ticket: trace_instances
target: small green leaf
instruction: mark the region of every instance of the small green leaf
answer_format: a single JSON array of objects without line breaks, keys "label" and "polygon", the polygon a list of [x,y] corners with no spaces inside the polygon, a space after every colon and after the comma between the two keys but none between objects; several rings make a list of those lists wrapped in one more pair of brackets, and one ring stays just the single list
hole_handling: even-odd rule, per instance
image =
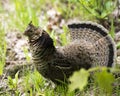
[{"label": "small green leaf", "polygon": [[10,89],[13,89],[14,88],[13,84],[14,86],[13,80],[9,75],[8,78],[8,85]]},{"label": "small green leaf", "polygon": [[120,42],[118,42],[117,45],[117,49],[120,49]]},{"label": "small green leaf", "polygon": [[108,14],[105,10],[102,14],[101,12],[101,18],[105,18]]},{"label": "small green leaf", "polygon": [[69,90],[72,91],[76,89],[77,88],[78,88],[82,91],[85,86],[87,85],[88,81],[87,81],[89,76],[89,72],[84,69],[79,70],[81,71],[75,72],[74,73],[72,77],[70,77],[69,81],[70,79],[71,83],[69,86]]},{"label": "small green leaf", "polygon": [[113,23],[115,21],[111,20],[111,28],[110,32],[109,32],[112,38],[116,37],[115,36],[115,27]]},{"label": "small green leaf", "polygon": [[113,11],[115,8],[115,2],[111,1],[107,1],[105,4],[105,6],[106,10],[111,11]]},{"label": "small green leaf", "polygon": [[15,82],[17,85],[18,80],[19,70],[15,75]]},{"label": "small green leaf", "polygon": [[94,77],[95,81],[96,85],[97,85],[106,92],[111,93],[112,89],[112,83],[113,83],[115,79],[113,75],[112,74],[107,72],[107,70],[102,70],[102,72],[99,72],[95,73],[95,79]]},{"label": "small green leaf", "polygon": [[18,71],[15,75],[15,78],[13,80],[9,75],[8,78],[8,85],[10,89],[16,90],[18,82],[18,76],[19,72]]}]

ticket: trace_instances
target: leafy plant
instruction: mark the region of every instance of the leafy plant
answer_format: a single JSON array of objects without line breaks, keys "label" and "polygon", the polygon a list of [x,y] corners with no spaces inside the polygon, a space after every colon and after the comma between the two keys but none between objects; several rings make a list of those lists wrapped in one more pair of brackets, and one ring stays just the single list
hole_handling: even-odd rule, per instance
[{"label": "leafy plant", "polygon": [[[68,91],[72,91],[78,88],[79,90],[85,92],[82,90],[84,90],[86,86],[87,88],[88,83],[89,84],[90,86],[94,86],[94,90],[96,87],[98,91],[99,89],[100,94],[107,94],[111,95],[113,90],[113,83],[115,83],[115,78],[113,74],[107,71],[108,69],[104,67],[103,68],[95,67],[97,68],[92,68],[88,70],[82,69],[80,71],[76,72],[71,76],[69,80],[71,81],[71,85],[70,83],[69,88],[70,90]],[[92,80],[93,84],[90,84],[89,83],[90,83],[89,79],[90,81],[90,78],[94,78]],[[94,93],[95,95],[95,90]]]},{"label": "leafy plant", "polygon": [[78,88],[82,91],[84,88],[88,83],[89,72],[87,70],[83,69],[79,70],[81,71],[75,72],[74,73],[72,77],[70,77],[71,84],[69,86],[70,91],[72,91]]},{"label": "leafy plant", "polygon": [[[58,0],[54,1],[54,7],[57,11],[61,13],[64,18],[67,19],[75,17],[80,17],[82,13],[82,11],[80,11],[81,9],[80,3],[78,1],[80,0],[68,0],[64,1],[66,0],[63,0],[59,1],[61,0]],[[61,8],[61,6],[62,6],[62,7]]]},{"label": "leafy plant", "polygon": [[95,80],[95,85],[100,87],[101,90],[103,90],[103,92],[110,95],[112,92],[113,88],[112,84],[114,83],[115,79],[112,73],[108,73],[106,69],[103,68],[101,72],[99,72],[95,73],[94,82]]},{"label": "leafy plant", "polygon": [[11,90],[12,90],[15,95],[18,96],[19,95],[18,86],[18,76],[19,72],[18,71],[15,75],[15,78],[13,80],[9,75],[8,80],[8,86],[10,89]]},{"label": "leafy plant", "polygon": [[24,78],[23,86],[26,88],[24,88],[25,92],[31,91],[30,92],[31,95],[29,96],[33,96],[33,94],[38,94],[42,96],[44,96],[44,95],[41,90],[43,90],[41,89],[45,86],[43,86],[45,81],[43,79],[39,73],[40,72],[34,71],[33,73],[29,72]]},{"label": "leafy plant", "polygon": [[108,19],[108,17],[113,11],[116,7],[116,2],[117,0],[116,1],[110,0],[79,0],[79,1],[85,10],[96,18],[100,20],[107,19]]}]

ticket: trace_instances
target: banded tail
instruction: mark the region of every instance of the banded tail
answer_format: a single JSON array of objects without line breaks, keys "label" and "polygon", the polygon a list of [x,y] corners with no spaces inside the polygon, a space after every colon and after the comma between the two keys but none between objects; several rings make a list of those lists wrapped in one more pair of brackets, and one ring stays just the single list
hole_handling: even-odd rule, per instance
[{"label": "banded tail", "polygon": [[96,65],[111,67],[113,66],[115,62],[116,52],[115,44],[112,38],[108,33],[108,30],[104,28],[104,27],[99,24],[91,22],[86,21],[88,22],[84,22],[69,24],[68,27],[70,31],[71,40],[73,41],[76,40],[84,40],[89,43],[92,43],[93,44],[94,52],[93,56],[95,57],[92,57],[96,59],[95,60],[94,62],[98,62],[92,65],[94,66],[98,66]]}]

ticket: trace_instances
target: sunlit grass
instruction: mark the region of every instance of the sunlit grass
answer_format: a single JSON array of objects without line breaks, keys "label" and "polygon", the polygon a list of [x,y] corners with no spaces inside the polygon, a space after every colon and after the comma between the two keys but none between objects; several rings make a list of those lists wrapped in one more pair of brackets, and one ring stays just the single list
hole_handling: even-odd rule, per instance
[{"label": "sunlit grass", "polygon": [[33,7],[33,2],[32,4],[31,0],[30,1],[28,0],[23,0],[25,1],[21,0],[12,0],[11,3],[11,5],[12,3],[14,8],[13,12],[9,13],[11,22],[10,23],[12,22],[13,25],[10,27],[14,27],[20,31],[22,31],[23,32],[27,24],[31,21],[33,21],[37,26],[38,24],[38,17],[37,19],[38,12],[40,15],[40,10],[35,10],[35,4]]},{"label": "sunlit grass", "polygon": [[5,65],[6,53],[6,47],[5,34],[5,27],[4,29],[5,25],[4,27],[3,22],[1,22],[0,25],[1,26],[0,29],[0,75],[2,75],[4,66]]},{"label": "sunlit grass", "polygon": [[62,46],[63,46],[70,42],[70,37],[68,31],[69,33],[67,26],[63,26],[63,32],[60,36],[61,42],[62,40],[61,44],[62,42]]}]

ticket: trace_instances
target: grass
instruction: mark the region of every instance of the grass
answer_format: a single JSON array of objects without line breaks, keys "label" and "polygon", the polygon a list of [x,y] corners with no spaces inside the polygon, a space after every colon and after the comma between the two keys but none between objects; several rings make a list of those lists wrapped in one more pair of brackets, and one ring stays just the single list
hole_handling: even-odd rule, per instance
[{"label": "grass", "polygon": [[[87,14],[89,13],[87,12],[85,12],[83,7],[81,7],[79,1],[81,0],[70,0],[66,1],[62,0],[51,0],[51,2],[47,0],[36,0],[36,2],[33,0],[10,0],[9,5],[14,8],[13,9],[12,11],[7,11],[3,9],[2,4],[0,7],[0,17],[1,15],[3,19],[0,22],[0,66],[0,76],[2,73],[2,69],[4,68],[6,56],[6,48],[5,33],[7,33],[7,31],[18,30],[16,31],[22,32],[24,31],[28,23],[32,20],[35,25],[45,26],[47,23],[48,19],[46,15],[46,12],[49,8],[49,6],[54,8],[62,14],[63,18],[67,20],[71,18],[78,17],[81,19],[88,19],[90,20],[92,16]],[[16,78],[13,78],[9,77],[8,82],[8,87],[11,89],[10,94],[15,94],[15,96],[19,96],[23,93],[22,92],[26,94],[26,96],[38,96],[38,95],[43,96],[72,96],[80,94],[80,96],[90,96],[91,92],[93,92],[92,94],[96,95],[97,96],[105,96],[104,92],[100,91],[100,94],[96,94],[98,93],[98,88],[92,83],[90,83],[91,88],[87,87],[83,90],[80,92],[75,92],[73,91],[71,92],[65,89],[64,86],[58,86],[55,88],[52,87],[52,85],[46,85],[45,86],[46,82],[42,76],[36,71],[32,73],[30,72],[29,71],[26,75],[22,80],[24,80],[20,83],[19,84],[18,72],[15,77]],[[68,40],[69,36],[67,36],[68,32],[66,26],[63,26],[63,31],[65,32],[59,35],[61,42],[61,44],[62,46],[67,44],[69,39]],[[57,45],[57,39],[56,41],[57,36],[58,36],[54,30],[53,31],[49,33],[55,42],[55,45]],[[114,27],[115,26],[111,25],[111,34],[114,38]],[[42,13],[43,15],[44,13],[45,18],[43,21],[39,20]],[[28,62],[30,59],[27,55],[27,50],[25,49],[24,48],[25,54],[27,57]],[[120,92],[120,89],[118,88],[117,87],[116,92],[118,95],[119,96]],[[9,96],[9,92],[6,92],[6,96]],[[118,83],[119,81],[120,79],[118,79]],[[20,86],[20,90],[19,88],[18,86]],[[90,90],[94,90],[94,92],[92,91]],[[5,15],[7,14],[8,16]]]},{"label": "grass", "polygon": [[6,53],[6,46],[5,35],[5,31],[7,29],[5,29],[2,21],[0,24],[1,28],[0,26],[0,67],[1,71],[0,69],[0,75],[2,75],[4,66],[5,65]]}]

